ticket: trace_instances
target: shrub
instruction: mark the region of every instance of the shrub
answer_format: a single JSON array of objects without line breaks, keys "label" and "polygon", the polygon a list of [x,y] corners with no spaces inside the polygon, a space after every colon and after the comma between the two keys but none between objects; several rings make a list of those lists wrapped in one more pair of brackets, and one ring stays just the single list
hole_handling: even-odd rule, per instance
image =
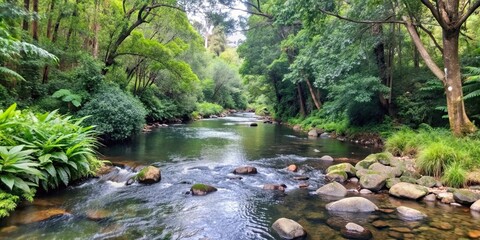
[{"label": "shrub", "polygon": [[447,185],[453,187],[464,187],[467,181],[467,173],[460,163],[456,162],[448,166],[442,178],[442,181]]},{"label": "shrub", "polygon": [[139,99],[143,104],[147,112],[146,119],[148,122],[152,122],[168,120],[176,117],[176,108],[173,103],[168,101],[159,99],[155,94],[154,89],[148,88],[139,95]]},{"label": "shrub", "polygon": [[419,154],[416,164],[420,171],[425,174],[434,176],[439,177],[442,173],[446,166],[454,162],[458,159],[455,149],[448,144],[444,142],[434,142],[425,147]]},{"label": "shrub", "polygon": [[197,106],[197,113],[204,117],[208,117],[212,115],[217,115],[221,113],[222,113],[223,109],[222,106],[221,106],[217,104],[206,102],[202,102],[204,103],[198,103]]},{"label": "shrub", "polygon": [[128,95],[117,87],[112,86],[110,87],[104,87],[100,92],[95,95],[91,101],[87,102],[84,106],[78,113],[79,116],[92,116],[83,122],[87,125],[95,125],[97,130],[105,141],[115,141],[124,140],[139,132],[145,123],[146,111],[141,102],[132,96]]}]

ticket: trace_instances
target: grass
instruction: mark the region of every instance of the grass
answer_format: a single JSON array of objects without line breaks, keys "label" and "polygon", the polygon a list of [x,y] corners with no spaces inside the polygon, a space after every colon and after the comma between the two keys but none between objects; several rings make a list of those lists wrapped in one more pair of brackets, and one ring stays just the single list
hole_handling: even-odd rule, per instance
[{"label": "grass", "polygon": [[205,102],[201,102],[203,103],[198,103],[196,106],[196,111],[191,115],[199,115],[203,117],[209,117],[213,115],[218,115],[224,111],[223,107],[217,104],[213,103]]},{"label": "grass", "polygon": [[470,172],[480,169],[480,139],[472,137],[458,138],[454,137],[447,129],[435,129],[428,127],[423,127],[417,131],[409,129],[403,129],[391,135],[387,140],[385,146],[386,150],[397,156],[408,156],[416,158],[416,166],[422,174],[440,177],[445,185],[453,187],[464,186],[467,182],[467,177]]}]

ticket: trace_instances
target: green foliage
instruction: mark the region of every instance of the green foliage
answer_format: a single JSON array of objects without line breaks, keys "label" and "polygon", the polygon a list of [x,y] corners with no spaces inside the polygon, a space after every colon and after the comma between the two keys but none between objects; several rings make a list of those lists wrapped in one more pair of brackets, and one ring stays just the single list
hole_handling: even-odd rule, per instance
[{"label": "green foliage", "polygon": [[66,89],[61,89],[53,93],[52,97],[55,98],[60,99],[64,102],[68,103],[69,105],[71,104],[76,107],[80,107],[82,99],[80,95],[71,93],[70,90]]},{"label": "green foliage", "polygon": [[443,176],[442,175],[442,180],[446,185],[457,188],[464,187],[467,182],[467,172],[464,168],[461,163],[457,162],[454,163],[448,166]]},{"label": "green foliage", "polygon": [[445,142],[432,142],[427,145],[419,152],[416,164],[419,170],[423,173],[428,175],[432,175],[438,177],[442,174],[447,165],[456,161],[460,160],[455,149]]},{"label": "green foliage", "polygon": [[86,103],[78,113],[79,116],[92,116],[84,121],[84,125],[95,125],[97,130],[105,141],[117,141],[124,140],[140,132],[145,122],[145,117],[147,113],[141,102],[136,98],[125,93],[115,86],[106,86],[96,94],[90,101]]},{"label": "green foliage", "polygon": [[218,104],[206,102],[202,102],[197,104],[197,108],[196,113],[203,117],[208,117],[212,115],[218,115],[223,112],[223,110],[222,106],[218,105]]},{"label": "green foliage", "polygon": [[20,199],[19,196],[8,193],[1,190],[0,191],[0,218],[6,217],[9,216],[9,212],[13,211],[16,207],[19,200]]},{"label": "green foliage", "polygon": [[172,102],[167,100],[162,100],[155,94],[156,90],[152,88],[149,88],[144,91],[138,95],[139,99],[143,104],[147,112],[146,118],[147,122],[152,122],[165,121],[173,118],[177,116],[176,108]]}]

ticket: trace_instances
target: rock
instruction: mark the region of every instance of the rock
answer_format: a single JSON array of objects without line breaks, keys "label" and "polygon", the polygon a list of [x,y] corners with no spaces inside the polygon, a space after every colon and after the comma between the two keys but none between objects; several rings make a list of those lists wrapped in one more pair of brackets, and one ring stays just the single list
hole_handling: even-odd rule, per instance
[{"label": "rock", "polygon": [[438,222],[431,222],[430,225],[431,226],[438,229],[445,230],[452,230],[454,228],[450,223],[446,222],[442,222],[436,221]]},{"label": "rock", "polygon": [[388,237],[389,236],[395,239],[403,239],[403,234],[399,232],[393,231],[389,231],[388,233]]},{"label": "rock", "polygon": [[391,161],[395,158],[394,157],[391,153],[387,152],[380,152],[382,153],[371,154],[367,156],[364,160],[374,160],[377,162],[379,162],[384,165],[390,165]]},{"label": "rock", "polygon": [[384,187],[387,177],[389,176],[382,174],[366,174],[360,177],[360,186],[363,188],[368,189],[372,191],[378,191]]},{"label": "rock", "polygon": [[366,239],[371,239],[373,235],[372,235],[371,231],[357,224],[350,222],[346,224],[344,228],[342,228],[341,233],[342,236],[348,239],[363,239],[368,240]]},{"label": "rock", "polygon": [[333,157],[332,157],[328,155],[325,155],[321,157],[320,160],[327,161],[334,161]]},{"label": "rock", "polygon": [[373,164],[377,162],[377,160],[373,159],[364,159],[366,160],[362,160],[358,162],[355,166],[356,170],[367,169]]},{"label": "rock", "polygon": [[385,185],[387,189],[389,189],[394,185],[400,182],[401,182],[400,178],[390,178],[386,180],[386,184]]},{"label": "rock", "polygon": [[243,167],[238,167],[232,172],[235,174],[240,174],[244,175],[249,174],[255,174],[257,173],[257,169],[255,167],[249,166],[241,166]]},{"label": "rock", "polygon": [[436,179],[430,176],[422,176],[420,179],[416,180],[416,183],[419,185],[424,186],[430,188],[434,187],[435,186],[437,182]]},{"label": "rock", "polygon": [[394,227],[389,230],[401,233],[410,233],[413,231],[410,228],[406,227]]},{"label": "rock", "polygon": [[327,168],[326,172],[328,173],[334,171],[344,171],[346,174],[347,172],[348,177],[355,177],[356,175],[356,170],[354,166],[352,164],[348,163],[342,163],[334,165],[333,165]]},{"label": "rock", "polygon": [[104,209],[100,209],[94,210],[94,209],[87,210],[86,215],[86,216],[89,220],[98,221],[106,219],[110,217],[111,216],[111,212]]},{"label": "rock", "polygon": [[228,179],[233,180],[239,180],[243,179],[243,177],[231,174],[227,175]]},{"label": "rock", "polygon": [[470,207],[470,208],[472,211],[476,211],[480,212],[480,200],[478,200],[474,202]]},{"label": "rock", "polygon": [[209,193],[217,191],[217,190],[215,187],[203,184],[195,184],[191,187],[190,192],[193,194],[191,195],[201,196],[209,194]]},{"label": "rock", "polygon": [[294,164],[292,164],[288,166],[287,169],[288,171],[293,172],[297,172],[298,171],[298,167]]},{"label": "rock", "polygon": [[294,131],[301,131],[301,125],[294,125],[293,128]]},{"label": "rock", "polygon": [[407,170],[403,172],[402,176],[412,178],[416,180],[417,179],[421,178],[421,175],[419,173]]},{"label": "rock", "polygon": [[256,123],[250,123],[250,125],[248,126],[252,127],[256,127],[259,125]]},{"label": "rock", "polygon": [[272,227],[278,234],[281,238],[286,239],[292,239],[301,238],[307,235],[306,234],[306,233],[302,226],[298,223],[293,220],[285,218],[280,218],[273,223]]},{"label": "rock", "polygon": [[292,178],[295,180],[307,180],[310,178],[307,176],[296,176]]},{"label": "rock", "polygon": [[463,189],[458,190],[454,191],[453,196],[455,201],[463,205],[470,205],[474,203],[476,201],[480,199],[480,194],[473,192],[469,190]]},{"label": "rock", "polygon": [[115,166],[108,165],[104,165],[98,169],[95,173],[96,178],[97,177],[105,175],[110,173],[115,170]]},{"label": "rock", "polygon": [[372,191],[371,191],[367,189],[362,189],[358,192],[361,194],[372,194]]},{"label": "rock", "polygon": [[161,179],[161,173],[159,168],[153,166],[149,166],[144,168],[139,172],[137,173],[136,178],[138,181],[138,182],[146,184],[151,184],[159,182]]},{"label": "rock", "polygon": [[415,200],[420,198],[424,196],[428,193],[428,189],[422,186],[421,186],[414,184],[402,182],[401,182],[392,186],[389,191],[389,194],[398,197],[402,198],[415,199]]},{"label": "rock", "polygon": [[345,182],[348,177],[347,173],[343,171],[333,171],[331,172],[326,174],[325,177],[328,181]]},{"label": "rock", "polygon": [[428,216],[427,215],[419,211],[408,207],[402,206],[398,207],[397,206],[397,211],[401,218],[405,219],[406,220],[419,220],[424,218]]},{"label": "rock", "polygon": [[18,229],[18,227],[14,225],[10,226],[0,228],[0,233],[6,233],[6,234],[14,232]]},{"label": "rock", "polygon": [[330,211],[351,212],[372,212],[378,210],[378,207],[368,199],[361,197],[348,197],[350,198],[346,198],[333,202],[332,202],[326,205],[326,209]]},{"label": "rock", "polygon": [[450,203],[451,206],[461,207],[462,205],[458,203],[454,202]]},{"label": "rock", "polygon": [[37,211],[16,217],[15,222],[15,223],[22,224],[29,224],[43,221],[58,217],[69,215],[71,214],[66,211],[67,210],[56,208],[53,208],[49,209]]},{"label": "rock", "polygon": [[437,195],[437,198],[440,199],[441,202],[447,204],[454,203],[455,201],[453,195],[453,193],[447,192],[442,192]]},{"label": "rock", "polygon": [[401,168],[386,166],[382,164],[378,163],[372,163],[374,164],[370,165],[368,169],[371,170],[376,171],[389,176],[390,177],[399,177],[402,175],[403,171]]},{"label": "rock", "polygon": [[265,184],[263,187],[263,189],[268,190],[278,190],[284,192],[287,187],[285,184]]},{"label": "rock", "polygon": [[320,195],[334,196],[337,197],[343,197],[347,195],[347,189],[341,184],[337,182],[332,182],[330,183],[325,185],[316,190],[316,193]]},{"label": "rock", "polygon": [[380,229],[381,228],[389,227],[391,225],[386,222],[382,220],[377,220],[373,222],[372,221],[372,226],[373,226]]},{"label": "rock", "polygon": [[330,134],[326,132],[323,133],[319,135],[321,136],[319,137],[324,138],[330,138]]},{"label": "rock", "polygon": [[315,138],[319,136],[319,134],[316,129],[313,129],[309,131],[308,134],[309,137],[315,137]]},{"label": "rock", "polygon": [[303,189],[304,188],[308,188],[309,187],[309,183],[300,183],[298,186],[298,187]]},{"label": "rock", "polygon": [[351,177],[353,178],[348,179],[348,181],[354,183],[358,183],[359,181],[359,179],[355,177]]},{"label": "rock", "polygon": [[429,194],[423,198],[424,201],[431,202],[435,202],[436,200],[436,195],[434,194]]},{"label": "rock", "polygon": [[468,232],[468,236],[471,238],[476,239],[476,238],[480,238],[480,230],[472,230]]}]

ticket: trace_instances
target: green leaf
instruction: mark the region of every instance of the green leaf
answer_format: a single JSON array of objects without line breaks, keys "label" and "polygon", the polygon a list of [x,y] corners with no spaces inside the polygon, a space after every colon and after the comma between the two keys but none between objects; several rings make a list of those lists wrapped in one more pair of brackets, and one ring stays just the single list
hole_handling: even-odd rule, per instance
[{"label": "green leaf", "polygon": [[54,152],[53,154],[52,152],[52,157],[58,159],[59,159],[64,162],[66,163],[68,162],[68,158],[67,155],[63,152]]},{"label": "green leaf", "polygon": [[7,185],[7,188],[8,186],[10,190],[12,190],[14,185],[14,180],[11,175],[4,175],[0,176],[1,181],[6,185]]},{"label": "green leaf", "polygon": [[63,168],[59,168],[58,167],[57,172],[61,180],[64,184],[66,186],[67,186],[69,182],[69,178],[67,173],[66,172]]},{"label": "green leaf", "polygon": [[54,164],[46,164],[48,165],[44,166],[44,168],[54,179],[57,175],[57,172],[54,166],[52,165]]},{"label": "green leaf", "polygon": [[24,180],[18,177],[13,177],[14,181],[14,185],[17,189],[18,188],[27,193],[30,193],[30,187],[26,184]]}]

